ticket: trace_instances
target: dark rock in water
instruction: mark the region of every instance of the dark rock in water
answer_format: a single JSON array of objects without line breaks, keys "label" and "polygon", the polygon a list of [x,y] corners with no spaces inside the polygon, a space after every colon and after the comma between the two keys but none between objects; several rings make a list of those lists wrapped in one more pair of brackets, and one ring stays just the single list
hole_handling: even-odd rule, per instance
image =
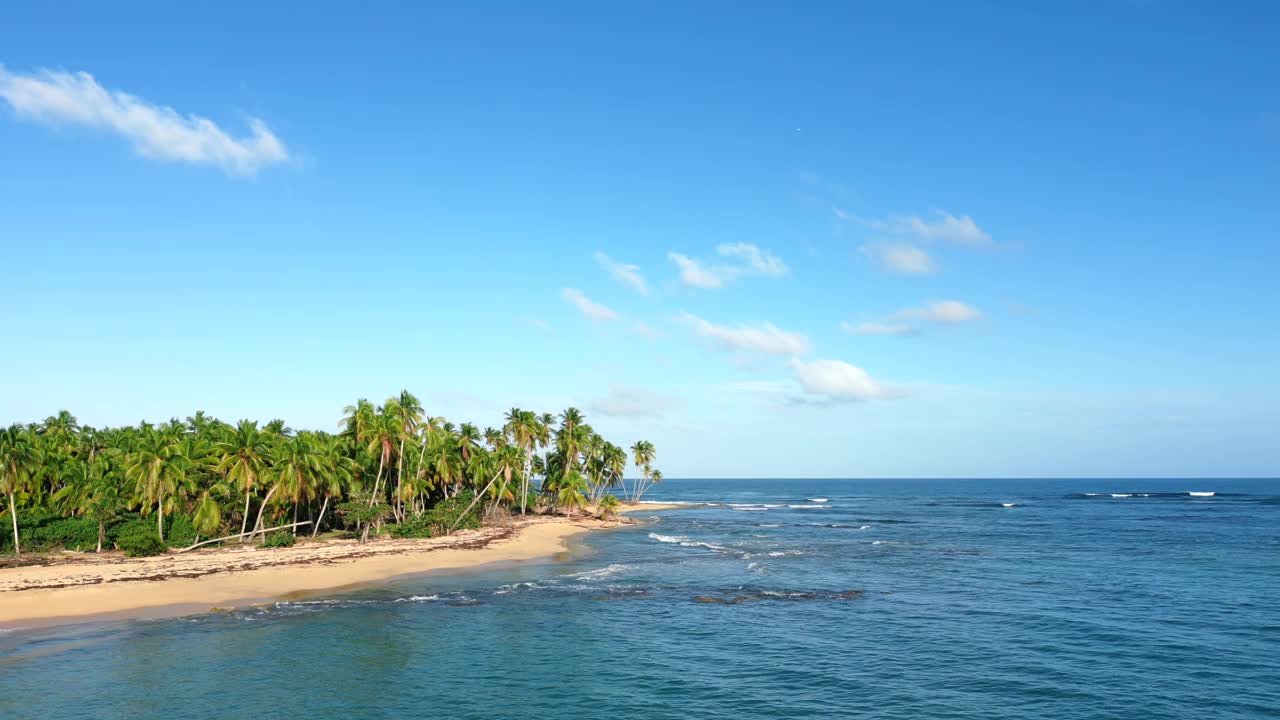
[{"label": "dark rock in water", "polygon": [[482,601],[471,599],[467,599],[463,600],[457,600],[447,603],[448,606],[457,607],[462,607],[473,606],[482,604]]},{"label": "dark rock in water", "polygon": [[693,597],[694,602],[709,604],[720,603],[725,603],[724,599],[715,597],[698,595]]},{"label": "dark rock in water", "polygon": [[692,598],[695,602],[707,604],[737,604],[760,596],[736,596],[725,598],[710,596],[699,595]]},{"label": "dark rock in water", "polygon": [[846,590],[836,595],[837,598],[844,599],[857,599],[862,598],[865,594],[865,590]]},{"label": "dark rock in water", "polygon": [[644,590],[639,590],[635,591],[622,591],[596,595],[592,596],[593,600],[605,601],[610,600],[638,598],[647,598],[652,597],[652,593]]}]

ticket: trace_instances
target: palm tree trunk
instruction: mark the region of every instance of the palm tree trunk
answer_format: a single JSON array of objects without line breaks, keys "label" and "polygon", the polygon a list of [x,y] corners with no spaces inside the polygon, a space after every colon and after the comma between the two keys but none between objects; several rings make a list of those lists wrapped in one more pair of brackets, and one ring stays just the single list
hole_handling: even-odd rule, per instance
[{"label": "palm tree trunk", "polygon": [[105,523],[100,521],[98,524],[98,535],[96,553],[102,553],[102,545],[105,538]]},{"label": "palm tree trunk", "polygon": [[293,532],[294,537],[296,538],[297,534],[298,508],[298,504],[295,500],[293,512],[293,519],[292,517],[294,523]]},{"label": "palm tree trunk", "polygon": [[397,458],[397,482],[395,494],[395,498],[396,518],[399,523],[403,518],[403,511],[401,498],[404,445],[404,438],[402,437],[400,443],[399,450],[399,454]]},{"label": "palm tree trunk", "polygon": [[313,526],[313,531],[311,537],[315,539],[327,508],[330,499],[330,495],[327,492],[319,516]]},{"label": "palm tree trunk", "polygon": [[377,499],[379,490],[381,477],[385,460],[385,453],[380,453],[380,462],[378,471],[375,480],[375,485],[370,498],[369,507],[372,507]]},{"label": "palm tree trunk", "polygon": [[475,496],[472,501],[463,512],[457,518],[446,534],[450,534],[472,509],[475,505],[488,491],[501,474],[499,471],[491,480],[480,493]]},{"label": "palm tree trunk", "polygon": [[13,529],[15,549],[15,557],[20,556],[20,547],[18,525],[16,517],[16,500],[14,492],[9,492],[9,500]]},{"label": "palm tree trunk", "polygon": [[157,498],[157,522],[159,539],[163,542],[163,523],[162,494],[158,500]]},{"label": "palm tree trunk", "polygon": [[270,498],[279,486],[277,485],[271,488],[261,504],[255,523],[254,528],[248,539],[252,541],[257,534],[262,522],[262,517]]},{"label": "palm tree trunk", "polygon": [[245,495],[246,497],[244,515],[242,522],[241,538],[242,542],[247,531],[247,523],[250,507],[250,499],[251,493],[250,489],[246,489]]}]

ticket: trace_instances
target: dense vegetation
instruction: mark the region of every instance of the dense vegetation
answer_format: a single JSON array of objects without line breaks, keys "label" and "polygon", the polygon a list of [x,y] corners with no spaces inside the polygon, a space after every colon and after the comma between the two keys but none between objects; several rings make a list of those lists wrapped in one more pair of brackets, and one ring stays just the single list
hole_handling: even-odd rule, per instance
[{"label": "dense vegetation", "polygon": [[293,431],[281,420],[228,424],[199,412],[183,421],[104,429],[83,426],[66,410],[32,425],[12,425],[0,431],[0,492],[13,533],[0,533],[0,549],[19,553],[23,547],[118,548],[131,555],[144,555],[220,537],[275,546],[291,544],[301,528],[314,537],[322,528],[352,531],[365,541],[373,531],[403,537],[424,537],[480,525],[483,517],[504,513],[561,512],[572,514],[591,504],[610,515],[618,506],[614,488],[633,502],[663,476],[653,467],[654,445],[643,440],[631,446],[630,457],[642,471],[629,488],[623,478],[629,452],[596,434],[575,407],[556,416],[512,408],[502,427],[480,430],[469,422],[458,425],[425,414],[419,401],[407,391],[376,406],[363,398],[345,409],[340,432]]}]

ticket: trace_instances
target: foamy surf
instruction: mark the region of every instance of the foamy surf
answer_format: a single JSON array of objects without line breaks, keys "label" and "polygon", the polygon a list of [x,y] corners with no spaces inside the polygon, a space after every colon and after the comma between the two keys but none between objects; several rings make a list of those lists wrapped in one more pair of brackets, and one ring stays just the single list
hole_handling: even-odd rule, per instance
[{"label": "foamy surf", "polygon": [[1192,497],[1213,497],[1216,493],[1212,491],[1192,491],[1187,494]]},{"label": "foamy surf", "polygon": [[808,501],[814,503],[825,503],[830,500],[827,498],[807,498]]}]

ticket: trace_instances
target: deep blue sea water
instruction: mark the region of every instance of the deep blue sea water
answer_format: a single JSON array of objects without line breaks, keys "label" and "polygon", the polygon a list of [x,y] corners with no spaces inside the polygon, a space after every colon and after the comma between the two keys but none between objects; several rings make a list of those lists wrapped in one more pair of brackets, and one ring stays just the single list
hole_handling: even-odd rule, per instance
[{"label": "deep blue sea water", "polygon": [[[219,615],[95,624],[0,634],[0,718],[553,718],[1187,718],[1280,718],[1280,482],[1263,480],[1132,481],[1080,480],[985,481],[677,480],[656,488],[651,499],[715,502],[715,506],[638,514],[646,525],[593,534],[566,560],[468,574],[420,577],[369,590]],[[747,599],[731,604],[697,602],[696,598]]]}]

